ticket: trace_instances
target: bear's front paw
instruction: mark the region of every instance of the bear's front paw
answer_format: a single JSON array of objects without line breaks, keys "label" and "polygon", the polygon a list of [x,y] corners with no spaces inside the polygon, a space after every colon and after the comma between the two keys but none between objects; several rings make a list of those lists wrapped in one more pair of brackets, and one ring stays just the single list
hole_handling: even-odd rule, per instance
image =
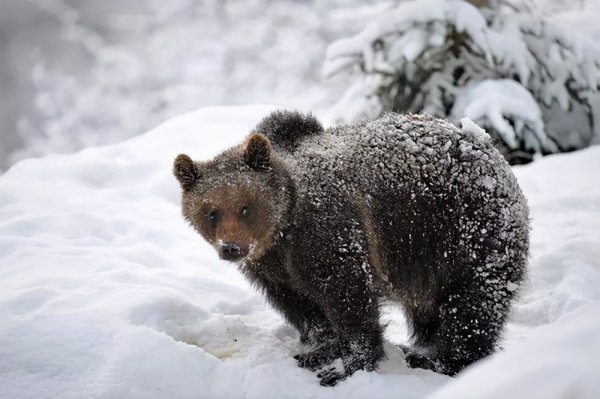
[{"label": "bear's front paw", "polygon": [[310,369],[311,371],[315,371],[330,363],[341,355],[336,348],[322,346],[312,350],[306,353],[302,354],[295,355],[294,357],[298,362],[299,367],[306,368]]},{"label": "bear's front paw", "polygon": [[325,386],[333,386],[344,379],[348,377],[348,375],[343,368],[343,365],[341,369],[337,366],[327,366],[320,371],[317,375],[318,378],[320,378],[320,385]]},{"label": "bear's front paw", "polygon": [[359,370],[374,371],[376,368],[379,361],[384,355],[378,351],[377,351],[367,355],[362,355],[350,354],[341,358],[341,359],[320,370],[317,376],[320,380],[320,384],[323,386],[333,386],[350,376]]}]

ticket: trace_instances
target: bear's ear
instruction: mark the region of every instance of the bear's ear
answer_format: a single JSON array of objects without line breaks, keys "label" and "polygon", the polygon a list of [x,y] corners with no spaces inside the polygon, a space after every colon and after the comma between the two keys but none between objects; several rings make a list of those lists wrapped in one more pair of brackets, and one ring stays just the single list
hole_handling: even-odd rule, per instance
[{"label": "bear's ear", "polygon": [[176,158],[174,162],[173,169],[173,173],[180,183],[183,190],[187,191],[191,190],[196,183],[200,178],[200,175],[196,166],[192,159],[188,155],[184,154],[179,154]]},{"label": "bear's ear", "polygon": [[254,133],[247,141],[243,157],[245,163],[253,169],[267,169],[271,163],[272,146],[267,137],[259,133]]}]

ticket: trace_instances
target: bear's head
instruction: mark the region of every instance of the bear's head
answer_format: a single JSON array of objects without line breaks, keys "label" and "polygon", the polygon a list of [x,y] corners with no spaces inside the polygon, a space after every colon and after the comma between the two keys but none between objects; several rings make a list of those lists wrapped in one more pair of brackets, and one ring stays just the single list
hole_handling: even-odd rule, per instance
[{"label": "bear's head", "polygon": [[173,173],[179,181],[182,189],[182,210],[185,218],[207,241],[213,245],[222,259],[238,262],[254,257],[258,258],[270,248],[280,235],[290,207],[292,192],[290,179],[281,162],[276,158],[268,138],[261,134],[255,132],[244,144],[226,151],[209,162],[194,162],[189,156],[182,154],[175,159]]}]

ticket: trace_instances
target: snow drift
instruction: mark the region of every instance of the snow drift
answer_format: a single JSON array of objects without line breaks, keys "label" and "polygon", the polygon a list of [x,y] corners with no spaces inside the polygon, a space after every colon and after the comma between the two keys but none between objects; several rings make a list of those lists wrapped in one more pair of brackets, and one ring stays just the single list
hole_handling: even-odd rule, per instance
[{"label": "snow drift", "polygon": [[8,398],[149,398],[220,398],[371,397],[418,398],[434,393],[438,398],[505,396],[589,397],[600,389],[594,366],[600,352],[600,189],[595,172],[600,166],[600,147],[593,147],[581,152],[548,157],[515,170],[531,206],[533,225],[529,281],[513,311],[507,330],[504,351],[475,365],[454,379],[423,370],[408,369],[396,344],[408,339],[400,311],[389,308],[386,351],[388,358],[377,373],[360,372],[331,390],[320,387],[314,373],[298,368],[291,356],[299,350],[298,336],[246,283],[232,265],[219,261],[212,248],[185,224],[180,215],[178,182],[171,175],[172,160],[182,151],[204,160],[241,140],[272,106],[207,108],[176,118],[145,134],[115,145],[87,149],[73,155],[53,155],[19,162],[0,179],[0,396]]}]

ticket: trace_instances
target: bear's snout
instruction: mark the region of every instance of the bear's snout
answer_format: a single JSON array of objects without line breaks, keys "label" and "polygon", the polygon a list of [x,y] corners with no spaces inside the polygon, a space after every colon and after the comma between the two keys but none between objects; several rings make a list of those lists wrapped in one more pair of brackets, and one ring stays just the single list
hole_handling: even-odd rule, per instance
[{"label": "bear's snout", "polygon": [[226,244],[221,244],[219,251],[219,255],[222,259],[230,261],[236,261],[240,260],[246,256],[248,252],[243,250],[239,244],[233,243],[228,243]]}]

